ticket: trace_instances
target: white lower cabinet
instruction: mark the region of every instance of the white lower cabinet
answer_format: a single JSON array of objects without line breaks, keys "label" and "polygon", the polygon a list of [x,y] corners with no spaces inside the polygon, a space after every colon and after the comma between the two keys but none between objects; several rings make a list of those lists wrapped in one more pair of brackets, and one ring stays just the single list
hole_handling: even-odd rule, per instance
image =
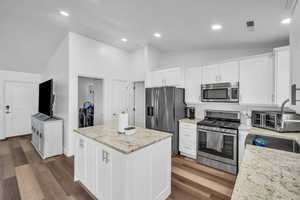
[{"label": "white lower cabinet", "polygon": [[181,122],[179,122],[179,148],[180,154],[191,158],[196,159],[197,155],[197,126],[196,124]]},{"label": "white lower cabinet", "polygon": [[132,153],[128,154],[124,154],[94,140],[75,133],[76,137],[75,170],[75,181],[80,181],[97,199],[102,200],[164,200],[170,195],[171,191],[171,138],[166,139]]},{"label": "white lower cabinet", "polygon": [[32,135],[32,144],[43,160],[44,159],[63,154],[63,120],[57,118],[53,118],[49,119],[43,115],[42,115],[36,114],[38,115],[34,115],[31,117]]}]

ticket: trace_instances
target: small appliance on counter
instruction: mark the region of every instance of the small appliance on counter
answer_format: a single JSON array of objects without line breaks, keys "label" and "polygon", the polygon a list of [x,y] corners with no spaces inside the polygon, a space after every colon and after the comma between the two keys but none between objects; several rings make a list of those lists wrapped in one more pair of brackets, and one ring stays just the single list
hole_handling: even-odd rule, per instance
[{"label": "small appliance on counter", "polygon": [[283,103],[280,111],[252,111],[252,126],[260,128],[267,129],[279,132],[300,132],[300,115],[296,113],[297,112],[291,110],[287,111],[284,110],[284,106],[289,101],[287,100],[283,102]]},{"label": "small appliance on counter", "polygon": [[136,128],[134,127],[129,126],[128,123],[128,113],[124,112],[122,112],[118,114],[118,131],[120,134],[131,135],[136,133]]},{"label": "small appliance on counter", "polygon": [[185,107],[185,117],[189,119],[195,119],[195,107]]}]

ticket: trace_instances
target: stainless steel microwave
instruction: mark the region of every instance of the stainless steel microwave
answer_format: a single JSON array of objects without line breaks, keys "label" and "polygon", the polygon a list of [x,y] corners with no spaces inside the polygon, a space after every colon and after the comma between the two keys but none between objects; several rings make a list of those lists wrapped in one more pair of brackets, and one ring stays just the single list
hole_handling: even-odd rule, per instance
[{"label": "stainless steel microwave", "polygon": [[226,83],[205,84],[202,84],[201,87],[201,101],[204,102],[223,102],[238,103],[239,101],[239,82],[235,82],[231,83],[230,82],[226,82]]}]

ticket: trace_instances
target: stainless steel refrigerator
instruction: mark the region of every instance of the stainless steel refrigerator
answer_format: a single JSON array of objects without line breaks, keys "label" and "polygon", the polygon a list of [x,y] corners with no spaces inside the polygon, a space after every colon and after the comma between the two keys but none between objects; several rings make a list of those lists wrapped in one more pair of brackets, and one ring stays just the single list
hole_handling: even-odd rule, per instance
[{"label": "stainless steel refrigerator", "polygon": [[172,155],[174,156],[178,154],[179,134],[178,135],[179,129],[178,120],[185,117],[185,106],[186,106],[184,98],[185,94],[184,95],[185,90],[181,88],[169,87],[160,87],[156,88],[146,88],[146,128],[158,130],[168,132],[173,134],[172,141]]}]

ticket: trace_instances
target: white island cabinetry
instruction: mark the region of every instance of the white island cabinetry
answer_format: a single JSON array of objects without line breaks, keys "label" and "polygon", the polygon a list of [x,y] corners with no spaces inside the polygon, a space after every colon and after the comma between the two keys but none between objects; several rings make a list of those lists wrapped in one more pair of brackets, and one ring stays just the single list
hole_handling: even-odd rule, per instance
[{"label": "white island cabinetry", "polygon": [[75,175],[75,181],[80,181],[98,200],[138,200],[142,199],[149,200],[164,200],[170,195],[171,191],[171,137],[168,137],[132,152],[127,153],[121,152],[108,145],[83,135],[76,132]]}]

